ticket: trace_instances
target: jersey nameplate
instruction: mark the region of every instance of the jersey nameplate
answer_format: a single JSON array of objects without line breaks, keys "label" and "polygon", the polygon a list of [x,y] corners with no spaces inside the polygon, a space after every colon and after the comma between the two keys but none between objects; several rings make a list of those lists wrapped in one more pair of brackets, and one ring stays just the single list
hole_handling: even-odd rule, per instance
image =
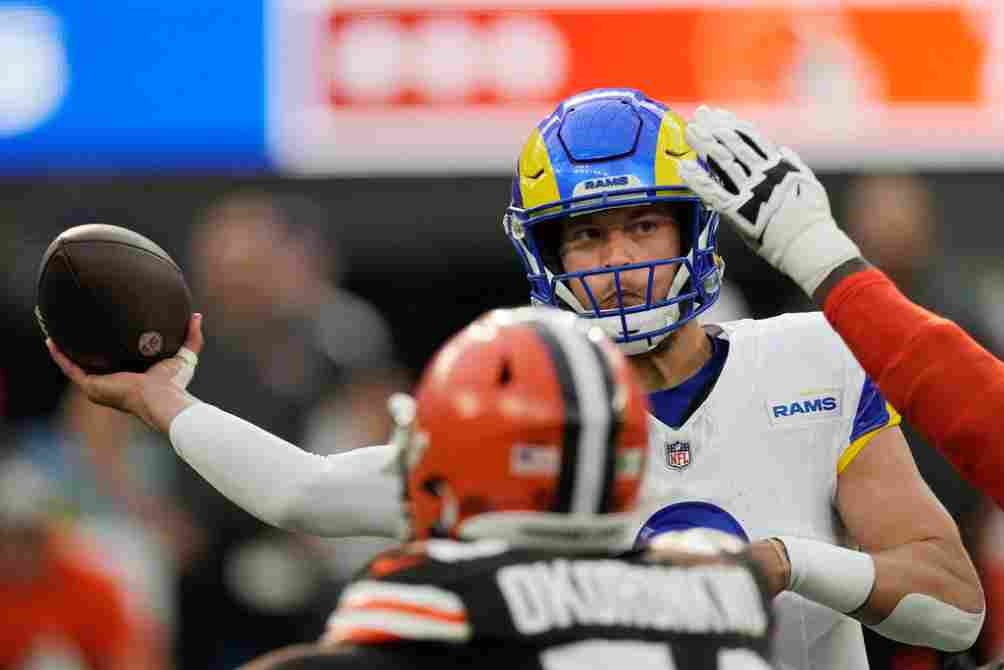
[{"label": "jersey nameplate", "polygon": [[516,627],[524,635],[540,634],[577,625],[618,626],[684,633],[735,633],[757,636],[763,635],[768,624],[757,585],[748,570],[732,566],[681,567],[639,566],[613,560],[579,560],[558,559],[506,566],[498,571],[497,580]]}]

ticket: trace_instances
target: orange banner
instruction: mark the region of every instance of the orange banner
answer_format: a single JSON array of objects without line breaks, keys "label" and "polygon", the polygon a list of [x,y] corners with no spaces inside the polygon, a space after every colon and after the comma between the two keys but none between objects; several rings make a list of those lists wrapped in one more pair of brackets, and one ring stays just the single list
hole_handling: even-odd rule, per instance
[{"label": "orange banner", "polygon": [[271,145],[278,164],[305,173],[439,172],[500,174],[511,169],[513,157],[531,128],[563,97],[597,86],[637,87],[687,117],[700,102],[727,107],[799,150],[811,164],[836,170],[866,166],[997,167],[1004,165],[1004,3],[999,0],[629,0],[504,0],[375,0],[272,0],[269,112]]},{"label": "orange banner", "polygon": [[324,50],[327,98],[336,109],[365,105],[398,106],[555,101],[577,91],[598,86],[634,86],[656,98],[676,102],[714,101],[726,104],[766,104],[848,97],[879,103],[961,104],[981,102],[988,51],[983,33],[967,8],[921,4],[902,7],[854,7],[830,11],[753,8],[682,8],[502,10],[332,10]]}]

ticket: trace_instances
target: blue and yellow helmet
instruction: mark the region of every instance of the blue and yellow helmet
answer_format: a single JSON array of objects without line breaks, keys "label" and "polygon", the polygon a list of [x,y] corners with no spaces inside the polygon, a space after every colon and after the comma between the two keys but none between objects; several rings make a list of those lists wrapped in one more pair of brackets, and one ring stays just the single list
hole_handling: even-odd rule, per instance
[{"label": "blue and yellow helmet", "polygon": [[[718,219],[679,178],[678,162],[698,159],[684,139],[685,122],[664,105],[633,89],[606,88],[587,91],[564,100],[532,133],[517,160],[511,203],[502,222],[524,265],[531,288],[531,302],[571,309],[587,319],[593,319],[628,355],[651,351],[670,333],[711,307],[718,298],[722,266],[715,250]],[[670,201],[684,206],[681,236],[686,247],[684,256],[564,273],[556,247],[556,220],[570,216],[613,208]],[[644,304],[628,306],[619,294],[617,307],[602,309],[585,282],[585,277],[606,273],[614,274],[615,286],[620,287],[620,272],[641,270],[649,271],[649,288]],[[652,296],[652,284],[656,266],[678,264],[678,269],[668,296]],[[592,304],[582,305],[569,288],[575,282],[580,282]]]}]

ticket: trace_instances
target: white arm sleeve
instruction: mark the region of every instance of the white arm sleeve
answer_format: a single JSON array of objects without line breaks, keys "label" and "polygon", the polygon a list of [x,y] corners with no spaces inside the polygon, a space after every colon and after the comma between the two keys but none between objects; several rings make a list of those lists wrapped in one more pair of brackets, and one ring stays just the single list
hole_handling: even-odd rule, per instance
[{"label": "white arm sleeve", "polygon": [[177,453],[217,490],[233,502],[264,522],[286,529],[322,536],[349,536],[368,535],[398,537],[403,523],[401,483],[392,466],[396,451],[389,445],[367,447],[329,456],[311,454],[244,420],[207,403],[197,403],[180,412],[170,423],[169,438]]}]

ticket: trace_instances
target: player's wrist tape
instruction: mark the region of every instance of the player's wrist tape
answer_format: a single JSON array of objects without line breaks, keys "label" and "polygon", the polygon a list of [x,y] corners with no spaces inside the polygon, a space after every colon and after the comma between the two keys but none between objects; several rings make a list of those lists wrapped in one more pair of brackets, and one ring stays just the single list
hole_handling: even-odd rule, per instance
[{"label": "player's wrist tape", "polygon": [[776,538],[783,543],[788,555],[791,568],[788,589],[813,601],[843,613],[850,613],[861,607],[867,600],[874,586],[875,572],[873,560],[869,554],[840,547],[822,541],[786,536]]},{"label": "player's wrist tape", "polygon": [[171,381],[179,388],[185,390],[194,376],[198,361],[198,355],[185,347],[181,347],[175,355],[179,359],[180,363],[177,371]]},{"label": "player's wrist tape", "polygon": [[810,298],[830,273],[849,260],[860,257],[860,250],[852,240],[831,221],[820,221],[809,227],[793,240],[783,254],[779,268],[793,279]]},{"label": "player's wrist tape", "polygon": [[967,612],[925,594],[911,593],[902,598],[888,617],[876,625],[868,626],[873,630],[890,639],[907,644],[931,647],[948,652],[959,652],[971,647],[981,631],[985,615],[985,607],[978,613]]}]

